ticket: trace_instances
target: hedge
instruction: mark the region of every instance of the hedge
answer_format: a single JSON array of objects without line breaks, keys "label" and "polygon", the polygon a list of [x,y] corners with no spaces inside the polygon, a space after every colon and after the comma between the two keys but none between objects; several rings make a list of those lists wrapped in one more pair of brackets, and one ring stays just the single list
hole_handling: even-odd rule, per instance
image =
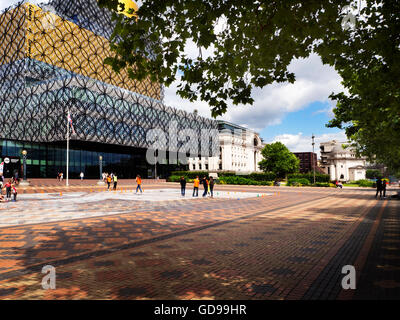
[{"label": "hedge", "polygon": [[208,179],[209,177],[209,172],[205,171],[175,171],[171,172],[171,177],[174,176],[179,176],[179,177],[183,176],[187,179],[195,179],[197,175],[199,178],[203,178],[205,175]]},{"label": "hedge", "polygon": [[[240,177],[256,181],[275,181],[277,177],[274,173],[253,173],[245,175],[237,175],[235,172],[231,171],[220,171],[222,172],[218,172],[218,178],[227,177]],[[183,176],[187,179],[193,179],[197,177],[198,175],[200,179],[201,178],[205,176],[208,178],[209,176],[209,172],[205,171],[173,171],[172,173],[171,171],[171,176]]]},{"label": "hedge", "polygon": [[[314,176],[312,172],[310,173],[300,173],[288,174],[287,178],[289,179],[287,180],[294,179],[307,179],[311,185],[314,181]],[[330,181],[330,175],[318,173],[316,173],[315,176],[315,181],[318,182],[322,182],[329,183]]]},{"label": "hedge", "polygon": [[310,185],[310,181],[308,179],[304,178],[296,178],[298,179],[291,178],[293,179],[288,179],[287,186],[306,186]]},{"label": "hedge", "polygon": [[272,186],[274,182],[270,181],[258,181],[240,176],[224,176],[219,178],[219,182],[222,184],[226,184],[243,185],[263,185]]}]

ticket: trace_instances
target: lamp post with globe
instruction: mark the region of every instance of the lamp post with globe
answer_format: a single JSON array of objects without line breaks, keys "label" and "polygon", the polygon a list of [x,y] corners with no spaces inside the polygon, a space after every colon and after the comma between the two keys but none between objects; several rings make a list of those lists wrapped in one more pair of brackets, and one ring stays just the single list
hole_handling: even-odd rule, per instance
[{"label": "lamp post with globe", "polygon": [[100,154],[99,159],[99,171],[100,175],[98,176],[100,176],[99,180],[97,184],[99,185],[103,185],[104,181],[103,183],[102,174],[102,162],[103,158]]},{"label": "lamp post with globe", "polygon": [[23,159],[23,181],[19,184],[22,185],[29,185],[29,182],[27,180],[26,168],[26,164],[27,152],[28,154],[27,150],[23,149],[21,153],[22,153]]}]

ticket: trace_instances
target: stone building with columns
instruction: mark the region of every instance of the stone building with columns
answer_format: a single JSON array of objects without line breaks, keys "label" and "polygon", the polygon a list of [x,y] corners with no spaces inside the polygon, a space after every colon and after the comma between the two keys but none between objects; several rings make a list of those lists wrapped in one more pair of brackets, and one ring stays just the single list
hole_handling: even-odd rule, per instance
[{"label": "stone building with columns", "polygon": [[261,151],[265,144],[257,132],[242,126],[241,126],[225,121],[218,120],[218,124],[220,151],[219,157],[197,157],[189,159],[189,170],[194,171],[202,170],[211,172],[226,171],[234,171],[239,174],[243,174],[253,172],[261,172],[261,171],[257,163],[262,160]]},{"label": "stone building with columns", "polygon": [[330,175],[332,181],[336,180],[343,181],[356,181],[366,178],[366,159],[361,157],[357,157],[354,149],[350,147],[345,147],[349,144],[333,140],[328,142],[320,143],[321,159],[320,166],[324,171],[325,173]]}]

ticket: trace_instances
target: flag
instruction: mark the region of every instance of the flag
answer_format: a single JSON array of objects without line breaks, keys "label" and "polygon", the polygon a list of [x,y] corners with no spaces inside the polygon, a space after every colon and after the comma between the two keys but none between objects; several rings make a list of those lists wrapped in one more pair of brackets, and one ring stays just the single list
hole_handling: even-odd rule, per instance
[{"label": "flag", "polygon": [[70,112],[68,110],[68,121],[72,129],[72,133],[75,134],[75,131],[73,125],[72,120],[70,116]]}]

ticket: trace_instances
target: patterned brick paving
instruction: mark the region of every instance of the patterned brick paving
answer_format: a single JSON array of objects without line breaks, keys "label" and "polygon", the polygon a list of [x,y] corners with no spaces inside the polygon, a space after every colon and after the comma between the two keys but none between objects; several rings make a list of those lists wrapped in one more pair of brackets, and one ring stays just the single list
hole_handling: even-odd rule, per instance
[{"label": "patterned brick paving", "polygon": [[[224,187],[225,189],[273,192],[274,196],[239,200],[211,199],[160,204],[146,211],[143,205],[128,213],[85,219],[0,228],[0,298],[5,299],[256,299],[323,299],[381,297],[400,298],[398,288],[399,270],[397,266],[399,238],[399,200],[381,201],[374,199],[372,190],[354,190],[241,187]],[[359,272],[358,289],[351,294],[337,287],[342,275],[338,274],[343,264],[353,264]],[[57,272],[57,290],[43,290],[41,286],[41,268],[47,264],[55,265]]]}]

